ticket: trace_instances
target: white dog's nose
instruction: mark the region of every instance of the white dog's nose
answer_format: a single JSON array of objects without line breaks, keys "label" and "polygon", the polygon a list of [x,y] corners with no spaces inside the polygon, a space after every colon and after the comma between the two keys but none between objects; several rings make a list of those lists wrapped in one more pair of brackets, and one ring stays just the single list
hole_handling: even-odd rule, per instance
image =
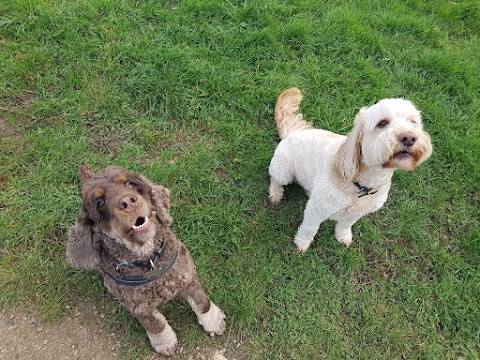
[{"label": "white dog's nose", "polygon": [[412,132],[405,132],[399,135],[399,141],[405,146],[409,147],[414,145],[417,139],[416,134]]}]

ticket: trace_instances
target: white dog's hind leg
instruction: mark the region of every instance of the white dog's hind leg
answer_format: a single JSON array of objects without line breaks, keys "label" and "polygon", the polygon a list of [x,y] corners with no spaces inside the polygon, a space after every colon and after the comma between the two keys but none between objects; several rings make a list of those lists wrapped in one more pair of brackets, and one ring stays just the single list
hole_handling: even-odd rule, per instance
[{"label": "white dog's hind leg", "polygon": [[276,205],[280,202],[283,197],[284,189],[283,187],[293,182],[295,177],[294,170],[289,154],[285,150],[281,150],[279,145],[270,163],[269,169],[269,173],[271,177],[271,181],[269,191],[269,197],[272,204]]},{"label": "white dog's hind leg", "polygon": [[304,253],[308,249],[310,245],[313,241],[316,234],[322,222],[329,218],[330,213],[327,214],[325,211],[326,209],[322,207],[317,205],[315,201],[314,202],[311,197],[307,202],[304,214],[303,222],[299,227],[295,236],[294,241],[300,253]]}]

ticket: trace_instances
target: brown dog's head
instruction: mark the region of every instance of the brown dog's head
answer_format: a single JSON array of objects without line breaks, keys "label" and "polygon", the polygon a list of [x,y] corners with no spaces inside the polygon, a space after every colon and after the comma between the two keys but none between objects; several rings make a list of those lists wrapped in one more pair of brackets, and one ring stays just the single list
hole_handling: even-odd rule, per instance
[{"label": "brown dog's head", "polygon": [[72,267],[92,269],[97,268],[99,264],[98,252],[93,243],[93,235],[99,232],[107,235],[132,250],[140,248],[155,237],[158,223],[168,227],[173,220],[167,212],[170,206],[170,191],[164,187],[154,184],[144,177],[117,166],[111,166],[103,169],[96,174],[86,165],[81,165],[79,170],[80,184],[80,190],[83,201],[82,208],[75,224],[70,228],[67,246],[67,261]]}]

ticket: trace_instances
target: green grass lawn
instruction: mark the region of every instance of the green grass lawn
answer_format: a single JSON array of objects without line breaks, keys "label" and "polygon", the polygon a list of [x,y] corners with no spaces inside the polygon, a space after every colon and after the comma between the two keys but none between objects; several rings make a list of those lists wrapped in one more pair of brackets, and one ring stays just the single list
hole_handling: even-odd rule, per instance
[{"label": "green grass lawn", "polygon": [[[24,301],[40,306],[49,320],[63,317],[66,307],[82,297],[109,304],[113,311],[106,315],[112,325],[129,329],[130,358],[151,353],[142,328],[107,295],[97,274],[67,268],[64,258],[67,228],[74,222],[79,209],[77,169],[85,161],[97,170],[113,163],[139,172],[171,189],[175,232],[191,251],[202,281],[213,300],[227,311],[229,330],[245,338],[253,359],[471,359],[480,358],[480,211],[480,2],[476,1],[389,0],[337,1],[300,0],[292,1],[257,0],[241,1],[14,0],[0,2],[0,307],[7,308]],[[317,126],[346,135],[359,108],[385,97],[406,97],[422,111],[425,128],[431,135],[435,151],[429,161],[413,173],[397,172],[385,208],[360,220],[354,228],[354,243],[349,250],[335,242],[332,223],[323,224],[310,250],[299,256],[292,241],[307,198],[297,186],[288,187],[285,201],[275,209],[268,204],[268,165],[278,140],[272,115],[277,94],[294,85],[304,92],[302,113]],[[161,308],[184,344],[198,344],[206,339],[185,302],[177,299]]]}]

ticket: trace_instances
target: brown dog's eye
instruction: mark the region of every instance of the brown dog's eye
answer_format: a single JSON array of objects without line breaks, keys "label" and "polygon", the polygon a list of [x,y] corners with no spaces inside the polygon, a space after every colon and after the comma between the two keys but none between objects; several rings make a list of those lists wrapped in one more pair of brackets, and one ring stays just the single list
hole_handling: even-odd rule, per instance
[{"label": "brown dog's eye", "polygon": [[134,182],[128,181],[125,183],[126,187],[127,187],[131,189],[133,189],[137,186],[136,185]]},{"label": "brown dog's eye", "polygon": [[105,205],[105,200],[102,198],[99,199],[98,198],[96,203],[97,209],[100,209],[104,207]]},{"label": "brown dog's eye", "polygon": [[378,128],[382,128],[386,127],[389,123],[388,120],[383,119],[383,120],[380,121],[377,125]]}]

